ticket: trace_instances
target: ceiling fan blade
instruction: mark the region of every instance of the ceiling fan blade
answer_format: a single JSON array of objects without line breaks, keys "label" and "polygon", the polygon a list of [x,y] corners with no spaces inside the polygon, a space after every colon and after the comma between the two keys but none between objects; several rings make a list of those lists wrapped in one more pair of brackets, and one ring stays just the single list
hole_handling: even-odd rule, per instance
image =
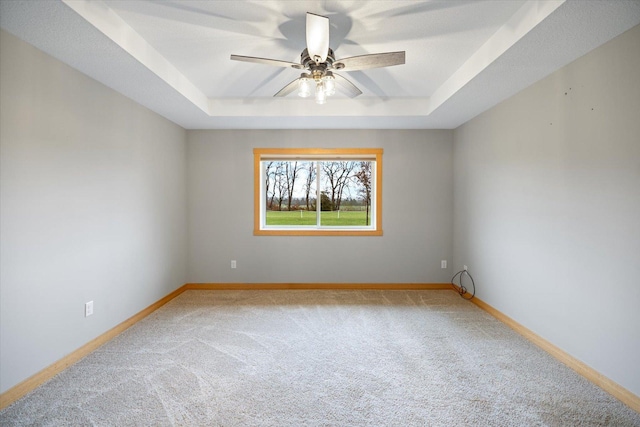
[{"label": "ceiling fan blade", "polygon": [[334,78],[336,83],[342,88],[346,90],[348,96],[353,98],[363,93],[353,84],[353,83],[344,77],[335,73],[333,73]]},{"label": "ceiling fan blade", "polygon": [[231,55],[230,59],[233,60],[247,62],[255,63],[274,66],[290,68],[301,69],[304,67],[301,64],[292,62],[270,59],[254,57],[235,55]]},{"label": "ceiling fan blade", "polygon": [[393,52],[356,56],[338,60],[333,63],[333,67],[338,70],[345,71],[351,71],[391,66],[396,65],[400,65],[405,63],[405,51],[401,51],[397,52]]},{"label": "ceiling fan blade", "polygon": [[274,95],[274,97],[283,97],[288,95],[294,91],[298,88],[298,84],[299,78],[294,80],[281,89],[281,90]]},{"label": "ceiling fan blade", "polygon": [[328,54],[329,46],[329,19],[326,17],[307,12],[306,18],[306,40],[309,57],[317,63],[325,62]]}]

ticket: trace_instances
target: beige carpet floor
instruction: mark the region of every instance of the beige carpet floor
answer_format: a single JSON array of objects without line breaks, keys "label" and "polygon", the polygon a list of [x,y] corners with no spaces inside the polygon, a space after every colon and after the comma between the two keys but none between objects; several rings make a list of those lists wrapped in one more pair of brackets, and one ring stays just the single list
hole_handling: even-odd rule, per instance
[{"label": "beige carpet floor", "polygon": [[187,291],[107,344],[0,413],[1,426],[43,425],[59,426],[517,426],[640,426],[640,415],[560,363],[481,310],[452,291]]}]

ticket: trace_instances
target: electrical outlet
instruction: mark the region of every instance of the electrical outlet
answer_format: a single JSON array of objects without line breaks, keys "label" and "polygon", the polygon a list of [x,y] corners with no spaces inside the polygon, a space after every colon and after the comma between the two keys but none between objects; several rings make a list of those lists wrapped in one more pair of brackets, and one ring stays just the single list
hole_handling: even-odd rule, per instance
[{"label": "electrical outlet", "polygon": [[85,317],[91,316],[93,313],[94,308],[93,307],[93,301],[88,301],[90,302],[85,303]]},{"label": "electrical outlet", "polygon": [[464,271],[467,271],[468,269],[467,265],[464,265],[463,268]]},{"label": "electrical outlet", "polygon": [[441,267],[442,269],[446,269],[447,267],[447,260],[441,260]]},{"label": "electrical outlet", "polygon": [[236,269],[237,265],[236,260],[231,260],[231,267],[232,269]]}]

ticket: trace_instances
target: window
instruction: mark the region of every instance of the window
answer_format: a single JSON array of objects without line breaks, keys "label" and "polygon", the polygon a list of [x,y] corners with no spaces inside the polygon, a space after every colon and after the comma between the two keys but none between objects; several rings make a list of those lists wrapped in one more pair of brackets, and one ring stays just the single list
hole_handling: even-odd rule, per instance
[{"label": "window", "polygon": [[254,154],[254,235],[382,235],[381,206],[382,149],[262,149],[256,148]]}]

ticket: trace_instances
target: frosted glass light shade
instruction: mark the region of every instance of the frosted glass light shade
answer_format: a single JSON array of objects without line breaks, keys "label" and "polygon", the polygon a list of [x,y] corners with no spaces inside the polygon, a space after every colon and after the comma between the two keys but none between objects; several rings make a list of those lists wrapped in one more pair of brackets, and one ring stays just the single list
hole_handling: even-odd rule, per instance
[{"label": "frosted glass light shade", "polygon": [[307,77],[302,77],[299,79],[298,94],[300,97],[305,98],[309,97],[311,94],[311,82],[309,78]]},{"label": "frosted glass light shade", "polygon": [[327,96],[331,96],[335,94],[335,79],[332,73],[331,72],[327,72],[327,73],[322,79],[324,83],[325,89],[325,93]]},{"label": "frosted glass light shade", "polygon": [[315,99],[317,104],[322,104],[326,103],[326,97],[325,86],[323,81],[319,81],[316,86]]}]

